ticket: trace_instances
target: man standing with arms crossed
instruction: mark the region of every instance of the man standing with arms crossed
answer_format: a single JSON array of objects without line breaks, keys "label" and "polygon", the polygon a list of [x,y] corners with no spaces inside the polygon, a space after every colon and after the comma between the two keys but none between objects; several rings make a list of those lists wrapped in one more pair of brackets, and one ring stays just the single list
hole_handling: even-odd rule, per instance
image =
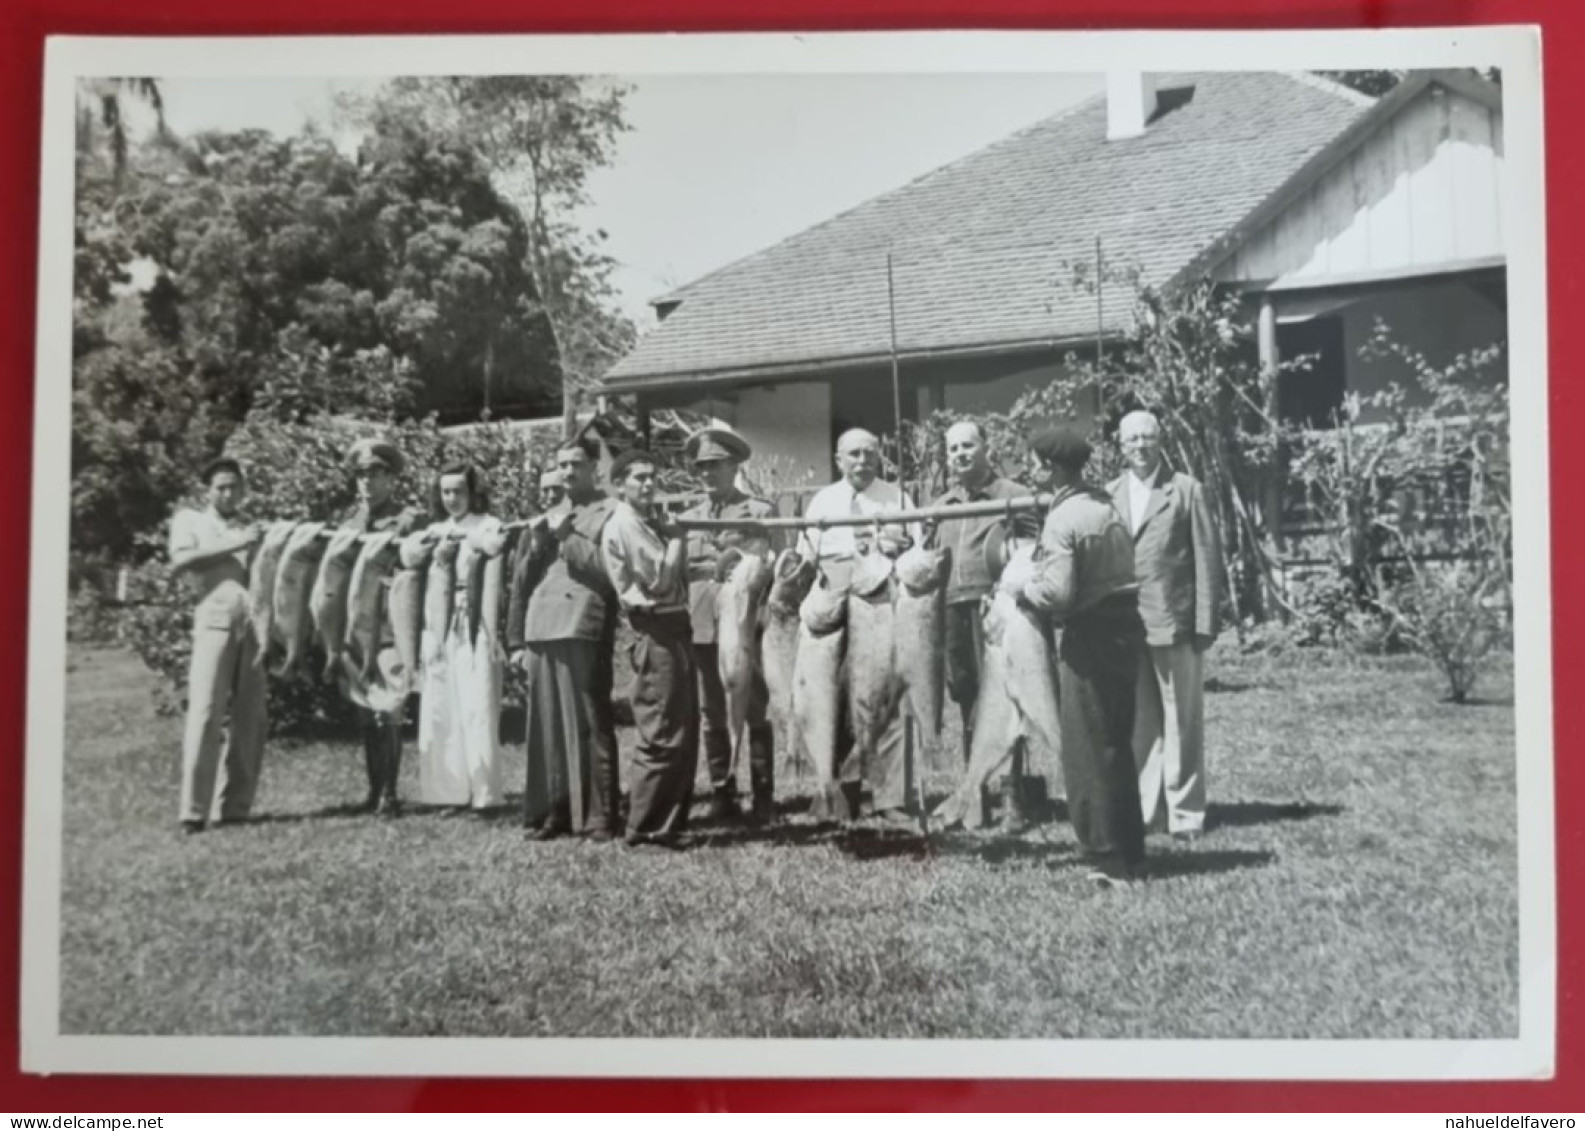
[{"label": "man standing with arms crossed", "polygon": [[248,817],[257,785],[267,721],[266,678],[261,649],[249,617],[249,559],[262,534],[258,526],[239,522],[238,509],[247,488],[240,464],[231,458],[218,458],[202,470],[208,505],[202,510],[178,510],[172,522],[168,549],[174,573],[188,573],[195,596],[179,819],[186,834],[200,833],[212,816],[223,823]]},{"label": "man standing with arms crossed", "polygon": [[1217,635],[1222,568],[1219,537],[1201,484],[1189,475],[1173,471],[1162,458],[1160,424],[1150,412],[1136,410],[1123,418],[1118,434],[1129,468],[1109,486],[1114,505],[1127,524],[1134,540],[1140,611],[1148,644],[1139,665],[1133,747],[1138,770],[1143,819],[1149,832],[1167,831],[1179,839],[1193,839],[1203,832],[1205,812],[1203,657]]},{"label": "man standing with arms crossed", "polygon": [[[716,645],[716,601],[721,585],[739,554],[770,555],[773,546],[767,534],[730,530],[691,532],[688,537],[688,573],[694,659],[698,671],[701,741],[712,785],[711,819],[729,820],[740,816],[736,780],[729,776],[732,764],[725,691],[720,678]],[[706,490],[707,498],[684,512],[683,518],[754,519],[772,516],[773,508],[769,502],[747,495],[736,486],[739,469],[752,453],[749,444],[731,429],[710,426],[689,437],[684,452]],[[771,820],[774,785],[773,732],[768,717],[769,696],[761,672],[757,672],[749,712],[749,752],[753,823],[763,825]]]}]

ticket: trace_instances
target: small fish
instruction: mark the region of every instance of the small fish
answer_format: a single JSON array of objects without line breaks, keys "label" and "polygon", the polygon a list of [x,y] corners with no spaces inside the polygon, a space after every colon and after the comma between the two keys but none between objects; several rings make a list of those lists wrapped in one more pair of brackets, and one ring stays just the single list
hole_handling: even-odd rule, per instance
[{"label": "small fish", "polygon": [[294,669],[310,640],[310,600],[320,561],[327,545],[321,537],[325,523],[309,522],[297,526],[287,542],[277,571],[273,597],[273,632],[284,645],[282,660],[272,673],[278,677],[288,676]]},{"label": "small fish", "polygon": [[346,659],[363,684],[372,681],[376,674],[384,607],[385,583],[396,563],[396,533],[387,531],[368,535],[353,568],[349,596],[349,612],[346,636]]},{"label": "small fish", "polygon": [[811,812],[819,819],[833,819],[846,811],[837,777],[842,729],[844,694],[843,668],[848,638],[846,623],[848,601],[846,591],[821,584],[813,585],[799,607],[797,642],[792,673],[791,711],[793,747],[814,766],[817,790]]},{"label": "small fish", "polygon": [[864,754],[871,752],[900,707],[902,685],[897,673],[896,654],[893,561],[874,549],[857,558],[846,603],[848,638],[846,663],[848,711],[855,751]]},{"label": "small fish", "polygon": [[403,696],[411,690],[419,666],[420,646],[423,622],[425,570],[417,568],[404,568],[397,571],[393,578],[388,597],[388,611],[402,674],[402,687],[392,691],[400,691]]},{"label": "small fish", "polygon": [[314,629],[326,656],[323,678],[329,681],[336,674],[345,645],[349,590],[354,563],[359,549],[360,532],[355,527],[335,531],[331,535],[312,590],[309,603]]},{"label": "small fish", "polygon": [[430,556],[426,579],[422,638],[424,662],[437,663],[442,657],[453,614],[456,564],[458,553],[458,542],[447,540],[436,545]]},{"label": "small fish", "polygon": [[951,569],[951,551],[947,549],[928,550],[916,547],[905,552],[896,560],[895,573],[898,583],[894,589],[895,668],[905,701],[922,735],[939,736],[943,716],[945,664],[945,593]]},{"label": "small fish", "polygon": [[789,548],[777,556],[763,617],[764,625],[761,646],[761,665],[768,693],[770,718],[776,735],[775,749],[798,754],[793,739],[793,689],[800,628],[800,607],[811,590],[818,575],[816,563]]},{"label": "small fish", "polygon": [[251,565],[249,595],[250,616],[258,649],[258,663],[266,664],[273,640],[274,600],[275,580],[288,541],[296,525],[290,521],[280,521],[270,525],[264,535]]},{"label": "small fish", "polygon": [[731,748],[729,780],[734,780],[748,742],[749,711],[759,676],[759,630],[762,606],[773,579],[771,564],[767,557],[756,554],[742,554],[719,587],[716,603],[716,639],[718,670],[724,691]]}]

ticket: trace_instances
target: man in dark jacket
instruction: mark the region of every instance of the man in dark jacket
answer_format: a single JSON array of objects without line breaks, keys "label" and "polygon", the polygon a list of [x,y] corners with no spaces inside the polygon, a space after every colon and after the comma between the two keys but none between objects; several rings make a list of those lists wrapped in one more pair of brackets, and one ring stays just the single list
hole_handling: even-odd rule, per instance
[{"label": "man in dark jacket", "polygon": [[599,446],[591,438],[566,443],[557,453],[557,469],[567,496],[563,504],[547,512],[523,533],[514,557],[506,639],[514,662],[524,666],[527,685],[525,823],[533,840],[578,833],[606,841],[619,831],[618,760],[612,704],[614,692],[613,659],[616,624],[614,597],[600,557],[600,536],[613,504],[597,486]]},{"label": "man in dark jacket", "polygon": [[[968,762],[984,650],[982,599],[990,595],[996,582],[986,548],[1006,522],[1017,537],[1033,540],[1040,534],[1039,513],[1030,511],[1007,517],[998,515],[944,519],[938,525],[933,544],[951,551],[951,574],[947,585],[945,646],[946,688],[961,713],[964,762]],[[933,505],[940,506],[1016,498],[1034,493],[1022,484],[998,475],[991,466],[983,432],[975,421],[961,421],[949,426],[945,437],[948,467],[954,484],[934,499]],[[1014,830],[1025,823],[1021,784],[1025,769],[1022,749],[1015,756],[1004,786],[1005,821]],[[977,825],[985,823],[982,811]]]},{"label": "man in dark jacket", "polygon": [[1092,863],[1091,880],[1110,885],[1126,883],[1135,876],[1144,856],[1144,834],[1132,748],[1135,682],[1142,642],[1132,540],[1107,495],[1084,482],[1083,472],[1092,451],[1082,431],[1070,424],[1042,431],[1031,443],[1035,453],[1050,473],[1054,499],[1039,540],[1036,577],[1024,586],[1023,601],[1063,627],[1058,654],[1059,714],[1069,812],[1075,834]]}]

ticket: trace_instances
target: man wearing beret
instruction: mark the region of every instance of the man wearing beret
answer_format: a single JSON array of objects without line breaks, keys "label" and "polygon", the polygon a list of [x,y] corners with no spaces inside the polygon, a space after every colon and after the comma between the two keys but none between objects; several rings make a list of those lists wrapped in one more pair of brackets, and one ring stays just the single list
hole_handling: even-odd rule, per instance
[{"label": "man wearing beret", "polygon": [[1022,601],[1062,626],[1058,657],[1061,756],[1071,821],[1077,838],[1092,863],[1089,879],[1112,887],[1134,879],[1143,860],[1144,832],[1132,746],[1135,684],[1143,642],[1132,538],[1109,498],[1082,478],[1092,450],[1082,431],[1067,423],[1043,431],[1032,440],[1033,452],[1049,472],[1054,499],[1040,536],[1035,577],[1023,588]]},{"label": "man wearing beret", "polygon": [[[401,758],[401,731],[407,697],[393,702],[385,687],[405,684],[405,680],[385,678],[401,665],[389,619],[383,610],[380,618],[382,636],[376,665],[383,676],[377,685],[366,682],[344,667],[341,673],[342,690],[358,708],[369,790],[364,809],[386,816],[395,816],[399,809],[397,788]],[[406,462],[398,449],[385,441],[365,439],[353,444],[346,461],[355,484],[359,503],[341,524],[343,529],[355,529],[364,534],[391,532],[405,538],[424,523],[420,510],[402,506],[397,493],[398,480]]]},{"label": "man wearing beret", "polygon": [[[1010,522],[1014,535],[1033,541],[1040,533],[1040,518],[1035,511],[1027,511],[1008,517],[998,515],[943,519],[936,528],[935,545],[951,550],[952,556],[946,598],[946,689],[960,711],[964,760],[968,762],[984,646],[981,601],[991,594],[997,579],[987,550],[1005,522]],[[998,475],[991,466],[983,432],[978,422],[967,420],[952,424],[945,434],[948,468],[954,484],[934,500],[935,507],[1023,497],[1034,493],[1024,485]],[[1024,772],[1022,749],[1015,756],[1004,789],[1007,826],[1016,829],[1024,823],[1020,783]],[[985,797],[978,799],[983,811]]]},{"label": "man wearing beret", "polygon": [[266,678],[258,641],[249,619],[249,559],[262,534],[258,525],[241,522],[237,512],[246,489],[242,469],[235,459],[219,458],[206,465],[201,474],[208,501],[206,508],[178,510],[171,523],[169,550],[173,571],[188,575],[195,597],[179,820],[186,833],[200,833],[212,816],[222,823],[248,816],[258,780],[267,720]]},{"label": "man wearing beret", "polygon": [[[688,536],[689,602],[701,713],[701,745],[712,783],[711,818],[724,821],[739,816],[725,693],[718,667],[716,640],[717,596],[723,581],[740,555],[769,555],[774,549],[766,531],[691,531]],[[750,444],[729,428],[711,426],[696,433],[686,441],[685,454],[707,493],[707,498],[684,512],[682,518],[751,519],[770,517],[775,509],[767,501],[749,496],[737,486],[738,471],[751,454]],[[752,819],[757,825],[770,821],[774,787],[773,732],[768,717],[769,696],[761,673],[756,671],[753,699],[749,706],[749,739]]]}]

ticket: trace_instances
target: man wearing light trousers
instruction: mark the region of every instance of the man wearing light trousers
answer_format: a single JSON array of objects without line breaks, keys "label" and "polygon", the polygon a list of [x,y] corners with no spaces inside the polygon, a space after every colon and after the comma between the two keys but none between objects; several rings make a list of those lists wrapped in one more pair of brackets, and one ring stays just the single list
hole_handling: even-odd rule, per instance
[{"label": "man wearing light trousers", "polygon": [[1109,486],[1114,505],[1133,535],[1139,591],[1139,611],[1147,634],[1137,682],[1133,748],[1138,769],[1143,818],[1148,832],[1168,832],[1181,839],[1193,839],[1203,831],[1206,808],[1203,678],[1204,653],[1216,639],[1221,598],[1222,558],[1216,526],[1201,483],[1187,474],[1171,470],[1161,456],[1161,425],[1151,413],[1139,410],[1123,417],[1118,434],[1129,468]]}]

